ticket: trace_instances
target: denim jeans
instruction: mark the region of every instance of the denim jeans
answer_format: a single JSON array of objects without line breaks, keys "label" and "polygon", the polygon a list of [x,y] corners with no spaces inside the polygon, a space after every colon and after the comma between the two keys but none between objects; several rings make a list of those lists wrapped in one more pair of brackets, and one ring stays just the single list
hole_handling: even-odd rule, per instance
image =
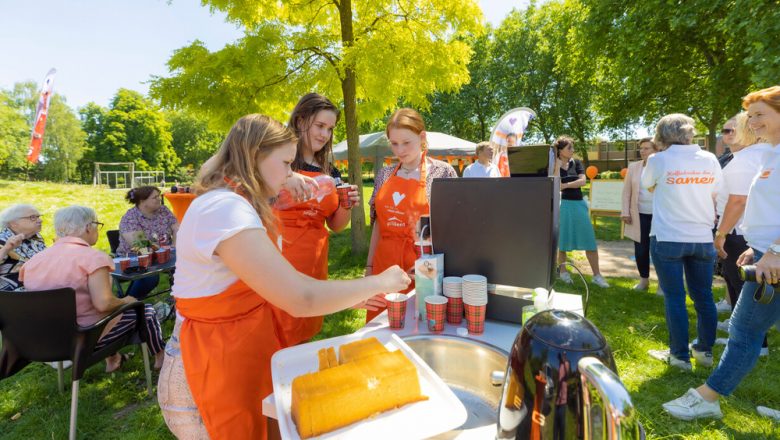
[{"label": "denim jeans", "polygon": [[132,281],[127,291],[127,295],[134,297],[139,300],[145,299],[148,294],[158,285],[160,280],[159,275],[154,275],[148,277],[137,279],[139,280]]},{"label": "denim jeans", "polygon": [[[731,317],[728,343],[718,365],[706,382],[708,386],[721,395],[730,395],[746,375],[751,371],[759,357],[762,342],[766,333],[780,317],[780,299],[776,298],[769,304],[761,304],[755,301],[753,297],[755,292],[759,285],[754,282],[745,282]],[[758,261],[762,257],[762,253],[754,249],[754,261]],[[766,289],[773,289],[770,285]]]},{"label": "denim jeans", "polygon": [[717,313],[712,294],[712,285],[716,252],[712,243],[689,243],[657,241],[654,235],[651,239],[651,255],[660,286],[664,292],[666,321],[669,333],[669,345],[671,354],[681,360],[690,361],[689,349],[688,320],[684,279],[697,314],[697,324],[698,342],[693,346],[697,351],[711,352],[715,339],[717,322]]}]

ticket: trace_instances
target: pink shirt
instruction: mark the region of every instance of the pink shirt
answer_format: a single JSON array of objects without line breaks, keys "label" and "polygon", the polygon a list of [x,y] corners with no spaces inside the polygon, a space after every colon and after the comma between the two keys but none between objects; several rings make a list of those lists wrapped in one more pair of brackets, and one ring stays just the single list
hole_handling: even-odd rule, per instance
[{"label": "pink shirt", "polygon": [[93,305],[88,286],[88,276],[103,267],[114,270],[113,260],[106,254],[89,246],[87,242],[77,237],[64,237],[57,240],[54,245],[35,255],[23,265],[19,275],[24,284],[26,290],[45,290],[70,287],[75,290],[77,318],[78,325],[82,327],[90,326],[109,314],[100,312]]}]

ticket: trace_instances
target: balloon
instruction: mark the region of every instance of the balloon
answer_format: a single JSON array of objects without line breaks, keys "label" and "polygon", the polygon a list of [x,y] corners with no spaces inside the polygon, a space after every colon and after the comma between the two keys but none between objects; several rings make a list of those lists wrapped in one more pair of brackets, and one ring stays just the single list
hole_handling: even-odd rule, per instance
[{"label": "balloon", "polygon": [[589,179],[593,179],[597,176],[598,172],[598,168],[595,166],[590,165],[592,166],[587,167],[586,171],[586,175]]},{"label": "balloon", "polygon": [[627,173],[628,169],[626,168],[622,168],[620,172],[621,178],[625,179],[625,177]]}]

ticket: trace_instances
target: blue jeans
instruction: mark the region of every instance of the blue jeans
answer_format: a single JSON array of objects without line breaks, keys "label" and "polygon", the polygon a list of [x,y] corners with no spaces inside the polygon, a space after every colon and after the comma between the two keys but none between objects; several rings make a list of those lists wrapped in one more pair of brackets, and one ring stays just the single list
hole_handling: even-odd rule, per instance
[{"label": "blue jeans", "polygon": [[148,294],[159,284],[159,275],[155,275],[147,277],[138,279],[139,280],[132,281],[127,291],[127,295],[134,297],[139,300],[145,299]]},{"label": "blue jeans", "polygon": [[[780,317],[780,299],[776,298],[769,304],[761,304],[755,301],[753,297],[759,285],[754,282],[745,282],[738,300],[731,317],[728,343],[718,365],[706,382],[708,386],[721,395],[730,395],[746,375],[751,371],[759,357],[762,342],[766,333]],[[764,255],[754,248],[754,261],[757,261]],[[770,285],[766,289],[773,289]]]},{"label": "blue jeans", "polygon": [[660,285],[665,295],[665,307],[666,321],[669,333],[669,341],[670,353],[678,359],[690,361],[688,329],[688,317],[686,305],[686,294],[684,279],[697,314],[697,324],[698,342],[693,346],[696,350],[710,353],[715,340],[717,323],[717,313],[712,294],[712,285],[716,252],[712,243],[689,243],[657,241],[654,235],[651,239],[651,253],[653,262]]}]

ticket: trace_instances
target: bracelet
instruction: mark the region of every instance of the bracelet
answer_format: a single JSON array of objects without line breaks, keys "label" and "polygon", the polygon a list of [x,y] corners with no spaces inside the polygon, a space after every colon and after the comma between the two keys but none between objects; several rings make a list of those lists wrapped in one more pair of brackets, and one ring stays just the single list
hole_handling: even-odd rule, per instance
[{"label": "bracelet", "polygon": [[716,239],[717,238],[725,237],[729,234],[728,233],[718,230],[717,230],[715,234]]}]

